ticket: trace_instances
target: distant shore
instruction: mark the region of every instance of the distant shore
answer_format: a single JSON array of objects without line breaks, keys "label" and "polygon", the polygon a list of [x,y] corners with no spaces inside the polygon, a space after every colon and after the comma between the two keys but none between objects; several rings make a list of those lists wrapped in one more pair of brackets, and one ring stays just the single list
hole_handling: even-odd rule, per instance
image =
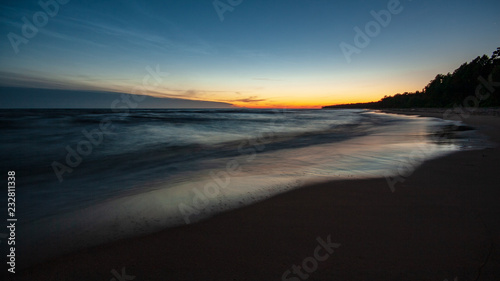
[{"label": "distant shore", "polygon": [[456,108],[421,108],[399,109],[382,109],[381,111],[389,113],[397,113],[401,114],[412,115],[417,114],[426,117],[437,117],[447,119],[446,116],[455,117],[461,116],[463,117],[459,120],[463,120],[466,124],[468,122],[466,120],[468,115],[479,116],[500,116],[500,108],[496,107],[490,108],[469,108],[460,107]]},{"label": "distant shore", "polygon": [[[499,174],[500,150],[498,146],[482,150],[463,151],[426,162],[402,181],[397,183],[393,193],[384,179],[334,181],[301,188],[244,208],[221,214],[200,223],[165,230],[151,235],[122,240],[73,253],[16,273],[17,280],[119,280],[116,274],[129,276],[128,280],[387,280],[457,280],[500,280],[500,203]],[[500,117],[475,114],[461,117],[466,124],[476,128],[496,144],[500,144]],[[383,112],[443,118],[442,110],[388,110]],[[325,243],[333,247],[323,247]]]}]

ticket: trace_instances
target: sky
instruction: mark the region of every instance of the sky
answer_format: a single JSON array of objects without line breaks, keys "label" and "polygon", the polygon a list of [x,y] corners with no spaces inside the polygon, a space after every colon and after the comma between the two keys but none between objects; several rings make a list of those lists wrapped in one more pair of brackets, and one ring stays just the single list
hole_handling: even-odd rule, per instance
[{"label": "sky", "polygon": [[[381,1],[273,0],[218,0],[146,1],[124,0],[120,1],[90,0],[3,0],[0,5],[0,86],[65,90],[67,104],[77,103],[76,95],[90,91],[147,95],[155,97],[199,101],[198,107],[205,107],[201,101],[216,102],[231,106],[269,108],[315,108],[333,104],[376,101],[386,95],[421,90],[438,74],[451,72],[463,63],[483,54],[490,55],[500,44],[500,0],[385,0]],[[15,98],[14,90],[3,94]],[[49,103],[53,96],[47,95],[44,102]],[[40,91],[40,95],[46,95],[47,91]]]}]

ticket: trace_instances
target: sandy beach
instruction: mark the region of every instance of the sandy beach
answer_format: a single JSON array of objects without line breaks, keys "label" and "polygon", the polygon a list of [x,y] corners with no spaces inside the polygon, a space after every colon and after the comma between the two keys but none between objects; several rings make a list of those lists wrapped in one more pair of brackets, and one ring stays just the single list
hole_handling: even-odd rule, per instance
[{"label": "sandy beach", "polygon": [[3,225],[0,231],[0,248],[4,268],[0,281],[212,281],[321,281],[500,281],[500,47],[498,36],[500,1],[364,1],[259,1],[225,0],[198,1],[150,0],[92,1],[38,0],[0,2],[0,17],[4,40],[0,47],[0,170],[4,175]]},{"label": "sandy beach", "polygon": [[[386,179],[335,181],[301,188],[244,208],[221,214],[199,223],[165,230],[151,235],[122,240],[84,250],[43,263],[16,273],[15,280],[382,280],[500,280],[500,203],[499,175],[500,151],[498,147],[481,150],[460,152],[426,162],[415,171],[396,184],[392,192]],[[467,124],[476,128],[493,142],[500,143],[500,116],[473,116],[463,120]],[[443,113],[411,111],[406,113],[442,118]]]}]

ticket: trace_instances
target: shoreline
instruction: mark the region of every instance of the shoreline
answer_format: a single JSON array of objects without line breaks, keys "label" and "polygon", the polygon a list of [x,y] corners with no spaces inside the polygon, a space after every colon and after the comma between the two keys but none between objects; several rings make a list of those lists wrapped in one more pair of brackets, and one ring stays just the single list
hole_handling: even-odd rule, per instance
[{"label": "shoreline", "polygon": [[[121,240],[76,252],[20,271],[16,276],[22,280],[109,280],[114,277],[112,271],[130,276],[136,276],[137,280],[251,280],[279,280],[287,270],[293,271],[292,265],[308,265],[312,272],[302,271],[311,280],[452,280],[456,277],[460,280],[475,279],[479,273],[481,280],[493,280],[500,277],[499,239],[500,234],[498,198],[500,198],[498,168],[500,153],[498,147],[488,149],[459,152],[425,162],[401,183],[397,183],[393,194],[385,179],[347,180],[316,184],[287,192],[250,206],[217,215],[199,223],[168,229],[149,235]],[[474,127],[496,144],[500,143],[500,118],[491,116],[472,116],[463,122]],[[323,261],[311,262],[320,239],[326,240],[331,237],[331,242],[341,244]],[[411,111],[403,113],[428,117],[442,117],[443,113]],[[286,278],[298,277],[292,271]],[[404,112],[381,111],[400,114]]]}]

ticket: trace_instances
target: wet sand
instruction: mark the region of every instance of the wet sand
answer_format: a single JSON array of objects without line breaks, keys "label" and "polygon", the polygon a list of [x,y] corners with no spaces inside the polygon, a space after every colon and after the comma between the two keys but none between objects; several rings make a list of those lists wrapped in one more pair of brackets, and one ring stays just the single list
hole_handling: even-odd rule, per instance
[{"label": "wet sand", "polygon": [[[500,151],[498,147],[481,150],[460,152],[426,162],[401,182],[396,183],[393,193],[385,179],[337,181],[304,187],[247,207],[218,215],[200,223],[169,229],[150,235],[117,241],[113,243],[87,249],[20,271],[13,280],[114,280],[199,280],[431,280],[500,280]],[[488,116],[470,116],[465,123],[476,128],[496,143],[500,143],[500,117]],[[442,112],[421,113],[427,116],[442,117]]]}]

